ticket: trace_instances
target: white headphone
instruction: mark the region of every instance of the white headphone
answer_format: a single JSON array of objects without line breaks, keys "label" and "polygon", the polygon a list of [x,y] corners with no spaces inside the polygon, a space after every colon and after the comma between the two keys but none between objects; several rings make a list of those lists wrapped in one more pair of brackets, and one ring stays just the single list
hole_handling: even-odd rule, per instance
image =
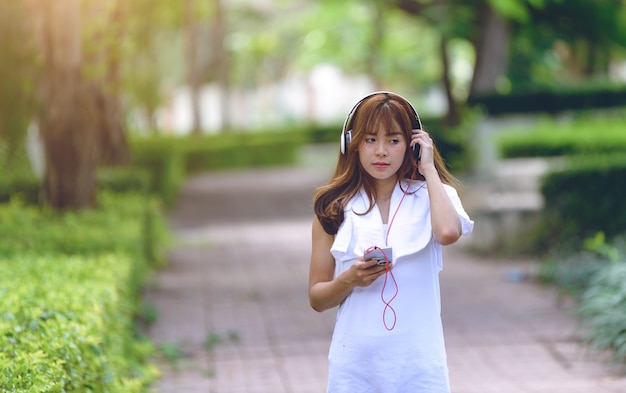
[{"label": "white headphone", "polygon": [[396,96],[407,102],[412,110],[414,115],[412,126],[415,129],[422,129],[422,126],[420,118],[417,112],[408,100],[396,93],[388,91],[377,91],[367,95],[357,102],[349,113],[344,122],[342,129],[340,143],[340,148],[341,154],[346,155],[348,146],[352,139],[352,129],[347,129],[351,124],[352,118],[356,110],[362,102],[371,97],[375,95],[381,94],[392,95]]}]

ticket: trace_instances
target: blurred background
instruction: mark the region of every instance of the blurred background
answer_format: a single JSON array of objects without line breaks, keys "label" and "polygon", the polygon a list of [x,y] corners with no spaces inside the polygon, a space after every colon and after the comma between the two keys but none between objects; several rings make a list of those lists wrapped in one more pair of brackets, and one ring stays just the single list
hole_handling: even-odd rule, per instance
[{"label": "blurred background", "polygon": [[30,170],[42,181],[43,199],[58,208],[92,206],[95,201],[97,168],[137,163],[146,154],[145,139],[172,136],[202,136],[289,131],[305,142],[334,142],[346,112],[360,97],[374,90],[395,90],[411,100],[436,136],[453,170],[470,171],[477,163],[471,151],[477,123],[488,117],[516,114],[588,113],[599,108],[620,108],[626,100],[623,86],[626,79],[626,13],[624,1],[503,0],[477,1],[304,1],[236,0],[132,1],[102,0],[0,1],[1,82],[0,125],[2,179],[23,168],[27,156]]},{"label": "blurred background", "polygon": [[[161,264],[166,230],[160,213],[174,204],[181,185],[190,174],[227,169],[307,165],[333,169],[343,119],[358,99],[374,90],[394,90],[412,101],[450,167],[465,182],[468,210],[481,223],[473,248],[477,253],[530,254],[544,258],[538,277],[582,300],[592,322],[590,340],[626,359],[625,317],[626,294],[622,235],[626,230],[626,99],[626,0],[179,0],[0,0],[0,221],[0,257],[28,266],[25,255],[43,259],[59,269],[58,259],[78,254],[98,264],[109,249],[144,259],[148,270]],[[129,262],[127,286],[135,293],[143,282],[134,262]],[[117,228],[125,228],[128,250],[115,241]],[[612,288],[612,303],[596,293],[599,288]],[[20,273],[30,277],[42,267],[36,264]],[[131,320],[137,309],[129,306],[124,315]],[[76,266],[57,275],[77,274]],[[118,334],[122,326],[104,329]]]}]

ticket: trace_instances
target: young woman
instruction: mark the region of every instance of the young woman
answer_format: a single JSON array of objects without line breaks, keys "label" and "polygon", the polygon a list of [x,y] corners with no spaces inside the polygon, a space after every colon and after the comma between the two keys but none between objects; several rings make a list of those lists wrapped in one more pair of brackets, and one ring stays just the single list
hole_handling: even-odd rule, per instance
[{"label": "young woman", "polygon": [[[446,168],[429,135],[422,129],[418,114],[406,99],[392,92],[377,92],[367,96],[358,102],[347,117],[342,130],[341,151],[334,176],[327,185],[317,189],[313,197],[315,214],[312,226],[312,249],[309,278],[309,297],[311,306],[319,312],[339,306],[337,318],[329,353],[329,393],[405,392],[446,393],[450,391],[440,311],[440,295],[438,275],[442,268],[442,246],[456,242],[460,236],[472,232],[473,225],[452,185],[455,181]],[[378,252],[381,258],[371,259],[363,255],[373,251]]]}]

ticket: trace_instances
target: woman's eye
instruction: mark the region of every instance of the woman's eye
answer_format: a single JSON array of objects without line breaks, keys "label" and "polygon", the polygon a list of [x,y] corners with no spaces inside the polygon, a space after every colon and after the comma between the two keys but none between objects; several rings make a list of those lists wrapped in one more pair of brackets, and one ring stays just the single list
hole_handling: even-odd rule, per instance
[{"label": "woman's eye", "polygon": [[401,143],[400,142],[400,140],[398,139],[392,139],[391,138],[390,143],[395,144]]},{"label": "woman's eye", "polygon": [[371,143],[375,142],[375,138],[370,137],[365,139],[366,143]]}]

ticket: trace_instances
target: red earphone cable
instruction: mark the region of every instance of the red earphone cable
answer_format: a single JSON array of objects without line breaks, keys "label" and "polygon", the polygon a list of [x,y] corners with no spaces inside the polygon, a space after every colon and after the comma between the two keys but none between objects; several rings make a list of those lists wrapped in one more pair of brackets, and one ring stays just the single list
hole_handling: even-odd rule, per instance
[{"label": "red earphone cable", "polygon": [[[390,268],[391,262],[387,258],[385,277],[383,285],[381,292],[381,299],[385,305],[382,316],[384,326],[388,331],[393,330],[395,326],[397,321],[397,317],[395,309],[391,306],[391,302],[396,298],[399,292],[399,288],[397,282],[393,273]],[[387,284],[388,276],[390,276],[394,283],[395,291],[391,298],[386,302],[384,295],[385,289]],[[393,322],[391,326],[388,325],[386,319],[386,313],[389,309],[393,314]]]},{"label": "red earphone cable", "polygon": [[[386,260],[386,267],[385,276],[382,289],[381,290],[381,299],[385,305],[382,316],[384,326],[389,331],[394,329],[397,321],[397,315],[395,309],[391,306],[391,302],[396,298],[399,292],[399,288],[392,270],[390,269],[391,263],[384,251],[385,250],[381,250]],[[403,193],[403,195],[394,213],[387,229],[387,232],[385,240],[385,245],[388,246],[389,235],[392,225],[401,205],[409,190],[414,176],[415,176],[417,169],[417,165],[416,165],[408,183],[407,188]],[[384,296],[385,290],[387,285],[388,277],[389,275],[393,281],[395,287],[395,291],[392,297],[387,301]],[[393,314],[393,324],[389,326],[386,320],[386,313],[389,309]],[[372,247],[375,248],[381,249],[379,247]]]},{"label": "red earphone cable", "polygon": [[393,223],[401,205],[409,190],[413,179],[417,171],[417,165],[416,165],[410,178],[408,183],[407,188],[403,193],[403,195],[393,215],[388,227],[385,242],[386,247],[388,244],[388,240],[390,231]]}]

